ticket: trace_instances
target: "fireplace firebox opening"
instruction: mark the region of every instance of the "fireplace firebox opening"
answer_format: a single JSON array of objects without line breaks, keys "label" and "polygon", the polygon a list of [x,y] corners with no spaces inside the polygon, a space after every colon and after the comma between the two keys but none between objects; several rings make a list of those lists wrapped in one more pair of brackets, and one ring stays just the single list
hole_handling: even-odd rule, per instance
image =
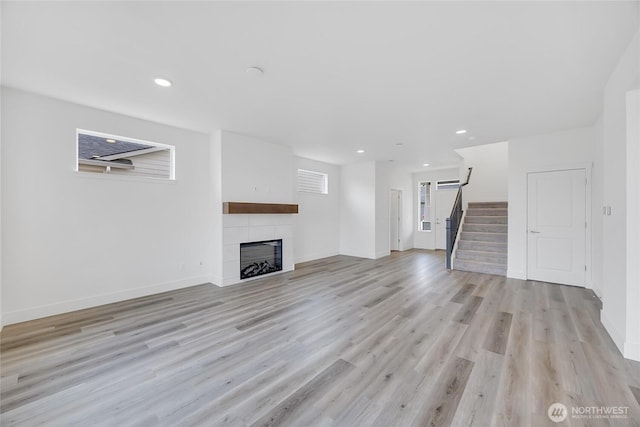
[{"label": "fireplace firebox opening", "polygon": [[283,270],[282,269],[282,239],[275,240],[243,243],[240,244],[240,279],[246,279]]}]

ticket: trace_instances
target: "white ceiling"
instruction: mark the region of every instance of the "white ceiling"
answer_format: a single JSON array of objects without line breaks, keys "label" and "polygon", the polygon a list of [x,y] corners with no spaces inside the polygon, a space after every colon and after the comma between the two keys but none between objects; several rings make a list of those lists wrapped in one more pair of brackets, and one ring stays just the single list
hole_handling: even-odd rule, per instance
[{"label": "white ceiling", "polygon": [[[593,124],[599,115],[604,83],[639,26],[639,2],[255,2],[2,2],[2,84],[141,118],[202,131],[223,128],[291,146],[298,155],[339,164],[363,160],[394,160],[417,170],[426,162],[436,167],[459,161],[452,149]],[[152,82],[157,75],[171,79],[175,86],[164,90]],[[252,65],[265,69],[264,77],[251,79],[244,71]],[[460,128],[469,129],[466,135],[454,134]]]}]

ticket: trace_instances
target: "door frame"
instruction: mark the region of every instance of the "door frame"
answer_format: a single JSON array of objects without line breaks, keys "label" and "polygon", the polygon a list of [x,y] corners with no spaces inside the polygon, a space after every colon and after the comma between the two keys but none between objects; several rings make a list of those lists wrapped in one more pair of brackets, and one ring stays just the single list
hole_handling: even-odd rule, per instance
[{"label": "door frame", "polygon": [[[585,218],[587,224],[585,230],[585,261],[587,268],[585,276],[585,288],[593,290],[592,275],[592,212],[593,208],[592,203],[592,163],[588,162],[580,162],[578,163],[564,163],[547,165],[528,169],[525,173],[525,177],[528,181],[528,174],[533,173],[563,171],[581,169],[585,170],[586,183],[585,190]],[[529,230],[528,217],[528,203],[529,189],[527,184],[527,189],[525,211],[525,230],[522,232],[525,233],[525,249],[526,261],[524,267],[526,280],[529,280],[529,246],[528,241],[529,237],[528,228]]]},{"label": "door frame", "polygon": [[391,188],[389,190],[389,201],[390,199],[389,208],[389,250],[391,251],[391,213],[391,200],[393,192],[397,192],[398,196],[399,196],[398,203],[398,251],[403,251],[402,227],[403,225],[403,189]]}]

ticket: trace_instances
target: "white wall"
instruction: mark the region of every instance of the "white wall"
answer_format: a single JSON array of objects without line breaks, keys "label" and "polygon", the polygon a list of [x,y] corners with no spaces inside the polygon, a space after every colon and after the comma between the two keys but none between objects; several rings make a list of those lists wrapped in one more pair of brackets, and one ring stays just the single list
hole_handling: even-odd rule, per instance
[{"label": "white wall", "polygon": [[363,163],[344,165],[341,170],[341,178],[342,188],[340,192],[340,254],[374,259],[376,257],[375,222],[376,206],[375,202],[376,190],[376,165],[374,161]]},{"label": "white wall", "polygon": [[[627,210],[628,186],[637,184],[629,182],[630,177],[627,170],[627,158],[629,145],[638,143],[627,138],[627,93],[640,87],[640,61],[639,57],[640,45],[638,33],[636,34],[612,73],[604,89],[604,96],[602,126],[603,176],[603,204],[611,207],[611,215],[603,217],[603,281],[607,285],[603,287],[603,300],[602,321],[615,343],[625,356],[640,360],[640,329],[635,325],[629,323],[627,307],[630,288],[636,289],[640,284],[630,282],[627,273],[627,259],[629,243],[633,236],[628,236],[627,223]],[[638,301],[631,301],[637,311]]]},{"label": "white wall", "polygon": [[375,259],[390,255],[390,242],[389,238],[390,234],[389,189],[389,178],[390,172],[386,163],[376,161],[375,168]]},{"label": "white wall", "polygon": [[461,181],[465,181],[470,167],[473,168],[469,183],[464,188],[464,204],[463,209],[467,209],[468,202],[503,201],[507,201],[508,191],[508,185],[509,147],[508,142],[494,143],[458,149],[454,150],[463,158],[463,166],[461,167],[460,176]]},{"label": "white wall", "polygon": [[211,217],[213,230],[211,237],[212,243],[212,266],[211,279],[212,283],[219,285],[223,283],[223,243],[222,178],[222,131],[218,130],[210,135],[210,142],[209,173],[208,180],[212,190],[211,200],[213,204]]},{"label": "white wall", "polygon": [[591,225],[592,257],[591,255],[592,262],[591,277],[593,290],[598,297],[602,298],[602,287],[604,282],[603,273],[603,223],[604,217],[602,213],[604,204],[603,200],[604,192],[604,171],[603,167],[604,149],[602,142],[602,115],[593,126],[594,134],[592,151],[593,157],[591,177],[592,187]]},{"label": "white wall", "polygon": [[[402,210],[401,215],[402,219],[401,250],[408,250],[413,248],[413,232],[417,223],[416,212],[413,208],[414,204],[414,200],[417,196],[417,189],[414,190],[412,173],[408,170],[394,165],[389,165],[389,171],[386,195],[385,199],[387,202],[387,212],[390,212],[388,204],[389,204],[390,189],[397,189],[402,191]],[[389,236],[390,221],[387,221],[386,235]]]},{"label": "white wall", "polygon": [[[461,177],[459,168],[448,168],[443,169],[417,173],[413,173],[413,191],[414,197],[412,205],[413,219],[411,226],[413,237],[413,247],[424,249],[435,249],[435,230],[436,194],[435,190],[437,181],[452,180],[458,179],[463,180],[466,178],[466,173]],[[432,206],[433,216],[432,231],[422,231],[418,230],[418,211],[419,207],[418,190],[418,183],[427,181],[432,183]]]},{"label": "white wall", "polygon": [[[3,244],[2,233],[2,226],[3,222],[2,217],[2,193],[3,195],[2,186],[2,145],[2,132],[0,132],[0,332],[4,324],[4,320],[2,314],[3,313],[2,308],[2,279],[3,275],[2,268],[2,248]],[[0,101],[0,131],[2,128],[2,104]],[[0,5],[0,19],[1,17],[1,13],[2,5]],[[0,94],[1,97],[1,91]]]},{"label": "white wall", "polygon": [[527,174],[531,172],[556,169],[579,168],[586,168],[590,170],[593,157],[592,151],[594,146],[595,132],[593,128],[589,127],[550,134],[511,139],[509,143],[508,196],[509,207],[508,212],[508,265],[507,276],[526,280],[527,244]]},{"label": "white wall", "polygon": [[636,360],[640,360],[640,298],[640,247],[640,172],[638,167],[640,163],[640,90],[627,93],[627,236],[627,294],[626,298],[627,304],[627,336],[624,348],[625,356]]},{"label": "white wall", "polygon": [[[209,173],[210,143],[206,135],[136,119],[7,88],[2,88],[2,209],[3,321],[7,324],[201,283],[208,281],[212,271],[212,191]],[[176,147],[176,182],[138,178],[134,179],[75,172],[76,157],[76,128],[88,129],[172,145]]]},{"label": "white wall", "polygon": [[332,256],[339,254],[340,248],[340,167],[338,166],[299,157],[295,157],[293,175],[297,176],[297,169],[309,170],[328,174],[328,194],[319,194],[295,191],[295,201],[299,206],[299,214],[294,216],[293,220],[294,228],[294,245],[295,249],[294,262],[299,263],[311,260]]},{"label": "white wall", "polygon": [[[2,285],[3,281],[2,279],[3,275],[2,266],[2,241],[3,243],[2,234],[2,226],[3,222],[2,217],[2,196],[3,192],[0,191],[0,332],[4,324],[3,314],[2,307],[3,307],[2,300]],[[2,149],[2,136],[0,131],[0,190],[2,189],[2,155],[1,157]],[[2,104],[0,101],[0,129],[2,129]],[[1,21],[2,5],[0,2],[0,19]]]},{"label": "white wall", "polygon": [[294,181],[291,172],[294,164],[292,151],[290,147],[271,143],[248,136],[222,130],[222,201],[269,203],[293,203]]}]

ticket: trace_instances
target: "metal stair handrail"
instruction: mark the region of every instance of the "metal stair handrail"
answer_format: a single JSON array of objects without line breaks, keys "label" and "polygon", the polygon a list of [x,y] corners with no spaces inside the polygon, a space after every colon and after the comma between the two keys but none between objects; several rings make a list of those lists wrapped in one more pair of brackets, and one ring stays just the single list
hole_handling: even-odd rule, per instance
[{"label": "metal stair handrail", "polygon": [[452,270],[452,259],[453,249],[458,233],[463,212],[462,205],[462,190],[469,182],[473,167],[469,167],[466,181],[460,185],[452,209],[450,216],[446,220],[446,266],[447,270]]}]

